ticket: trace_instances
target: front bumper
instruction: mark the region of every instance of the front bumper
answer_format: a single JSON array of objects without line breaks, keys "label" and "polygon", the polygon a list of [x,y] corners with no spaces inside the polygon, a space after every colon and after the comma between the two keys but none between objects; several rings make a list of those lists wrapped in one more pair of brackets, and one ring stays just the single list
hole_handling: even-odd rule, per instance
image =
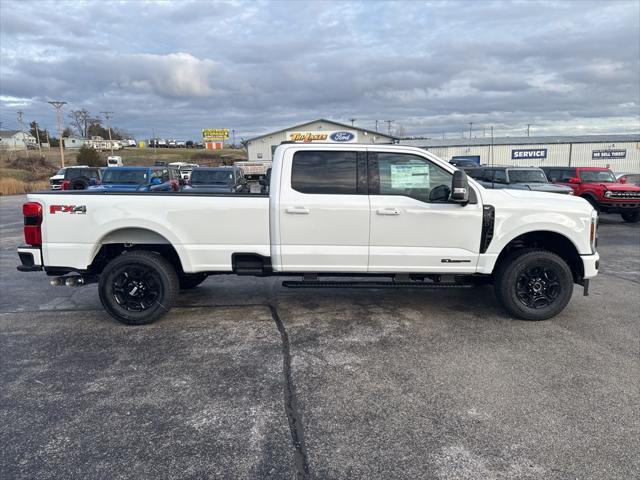
[{"label": "front bumper", "polygon": [[640,202],[636,201],[620,201],[616,202],[607,201],[599,203],[599,206],[602,211],[606,213],[620,213],[631,212],[635,211],[640,210]]},{"label": "front bumper", "polygon": [[22,264],[17,266],[17,270],[24,272],[37,271],[42,271],[43,267],[42,256],[40,248],[36,247],[28,246],[18,246],[18,253],[21,263]]},{"label": "front bumper", "polygon": [[583,278],[587,279],[595,277],[597,275],[599,267],[599,262],[600,258],[597,252],[595,254],[589,255],[581,255],[582,263],[583,261],[584,273]]}]

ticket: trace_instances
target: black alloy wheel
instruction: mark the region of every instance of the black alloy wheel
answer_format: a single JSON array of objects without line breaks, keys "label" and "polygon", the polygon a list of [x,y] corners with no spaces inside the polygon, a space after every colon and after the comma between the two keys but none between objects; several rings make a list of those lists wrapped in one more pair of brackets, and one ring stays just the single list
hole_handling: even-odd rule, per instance
[{"label": "black alloy wheel", "polygon": [[124,253],[113,259],[107,264],[100,276],[99,285],[99,293],[101,302],[109,314],[118,321],[130,325],[141,325],[154,322],[168,312],[176,299],[179,288],[179,281],[174,267],[158,253],[147,251],[132,251]]},{"label": "black alloy wheel", "polygon": [[545,320],[558,314],[566,307],[572,297],[574,280],[573,275],[566,261],[555,253],[542,249],[524,248],[513,251],[500,261],[495,270],[494,277],[494,285],[496,296],[500,302],[511,315],[524,320]]}]

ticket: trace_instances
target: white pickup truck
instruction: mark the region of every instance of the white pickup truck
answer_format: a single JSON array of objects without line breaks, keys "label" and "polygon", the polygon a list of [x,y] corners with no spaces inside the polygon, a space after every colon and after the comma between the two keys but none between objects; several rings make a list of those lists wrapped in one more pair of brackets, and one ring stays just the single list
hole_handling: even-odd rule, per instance
[{"label": "white pickup truck", "polygon": [[145,324],[156,320],[170,309],[180,289],[193,288],[211,274],[300,277],[282,282],[287,287],[435,288],[471,286],[480,282],[493,282],[498,300],[514,317],[531,320],[545,320],[561,312],[571,299],[574,284],[582,284],[586,296],[589,279],[597,275],[599,256],[596,250],[597,213],[584,199],[530,191],[485,189],[451,165],[422,149],[393,145],[283,144],[276,149],[268,194],[120,193],[78,191],[32,193],[23,207],[26,246],[18,247],[22,271],[46,271],[54,284],[79,285],[98,281],[101,303],[116,320],[129,324]]}]

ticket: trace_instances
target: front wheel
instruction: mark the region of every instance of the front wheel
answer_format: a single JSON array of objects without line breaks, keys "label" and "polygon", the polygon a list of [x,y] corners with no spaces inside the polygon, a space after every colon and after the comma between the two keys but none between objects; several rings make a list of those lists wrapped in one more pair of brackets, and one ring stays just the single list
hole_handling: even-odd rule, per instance
[{"label": "front wheel", "polygon": [[640,219],[640,211],[636,211],[634,212],[625,212],[621,214],[621,216],[624,222],[631,223],[637,223]]},{"label": "front wheel", "polygon": [[511,253],[504,259],[498,267],[495,278],[495,292],[498,299],[509,313],[520,319],[537,321],[549,319],[564,310],[571,298],[573,291],[573,276],[566,262],[556,254],[545,250],[537,249],[523,249]]},{"label": "front wheel", "polygon": [[109,262],[104,269],[99,279],[99,294],[102,305],[113,318],[122,323],[133,325],[149,324],[157,320],[170,310],[177,296],[179,287],[178,277],[174,268],[167,260],[155,252],[145,251],[132,251],[120,255]]}]

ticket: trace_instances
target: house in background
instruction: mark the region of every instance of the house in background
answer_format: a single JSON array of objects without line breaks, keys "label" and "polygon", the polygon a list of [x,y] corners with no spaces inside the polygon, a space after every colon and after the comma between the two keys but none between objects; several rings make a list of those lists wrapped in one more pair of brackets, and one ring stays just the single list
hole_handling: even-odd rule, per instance
[{"label": "house in background", "polygon": [[23,150],[26,148],[37,148],[37,139],[28,133],[15,130],[2,130],[0,133],[0,150],[13,151]]}]

